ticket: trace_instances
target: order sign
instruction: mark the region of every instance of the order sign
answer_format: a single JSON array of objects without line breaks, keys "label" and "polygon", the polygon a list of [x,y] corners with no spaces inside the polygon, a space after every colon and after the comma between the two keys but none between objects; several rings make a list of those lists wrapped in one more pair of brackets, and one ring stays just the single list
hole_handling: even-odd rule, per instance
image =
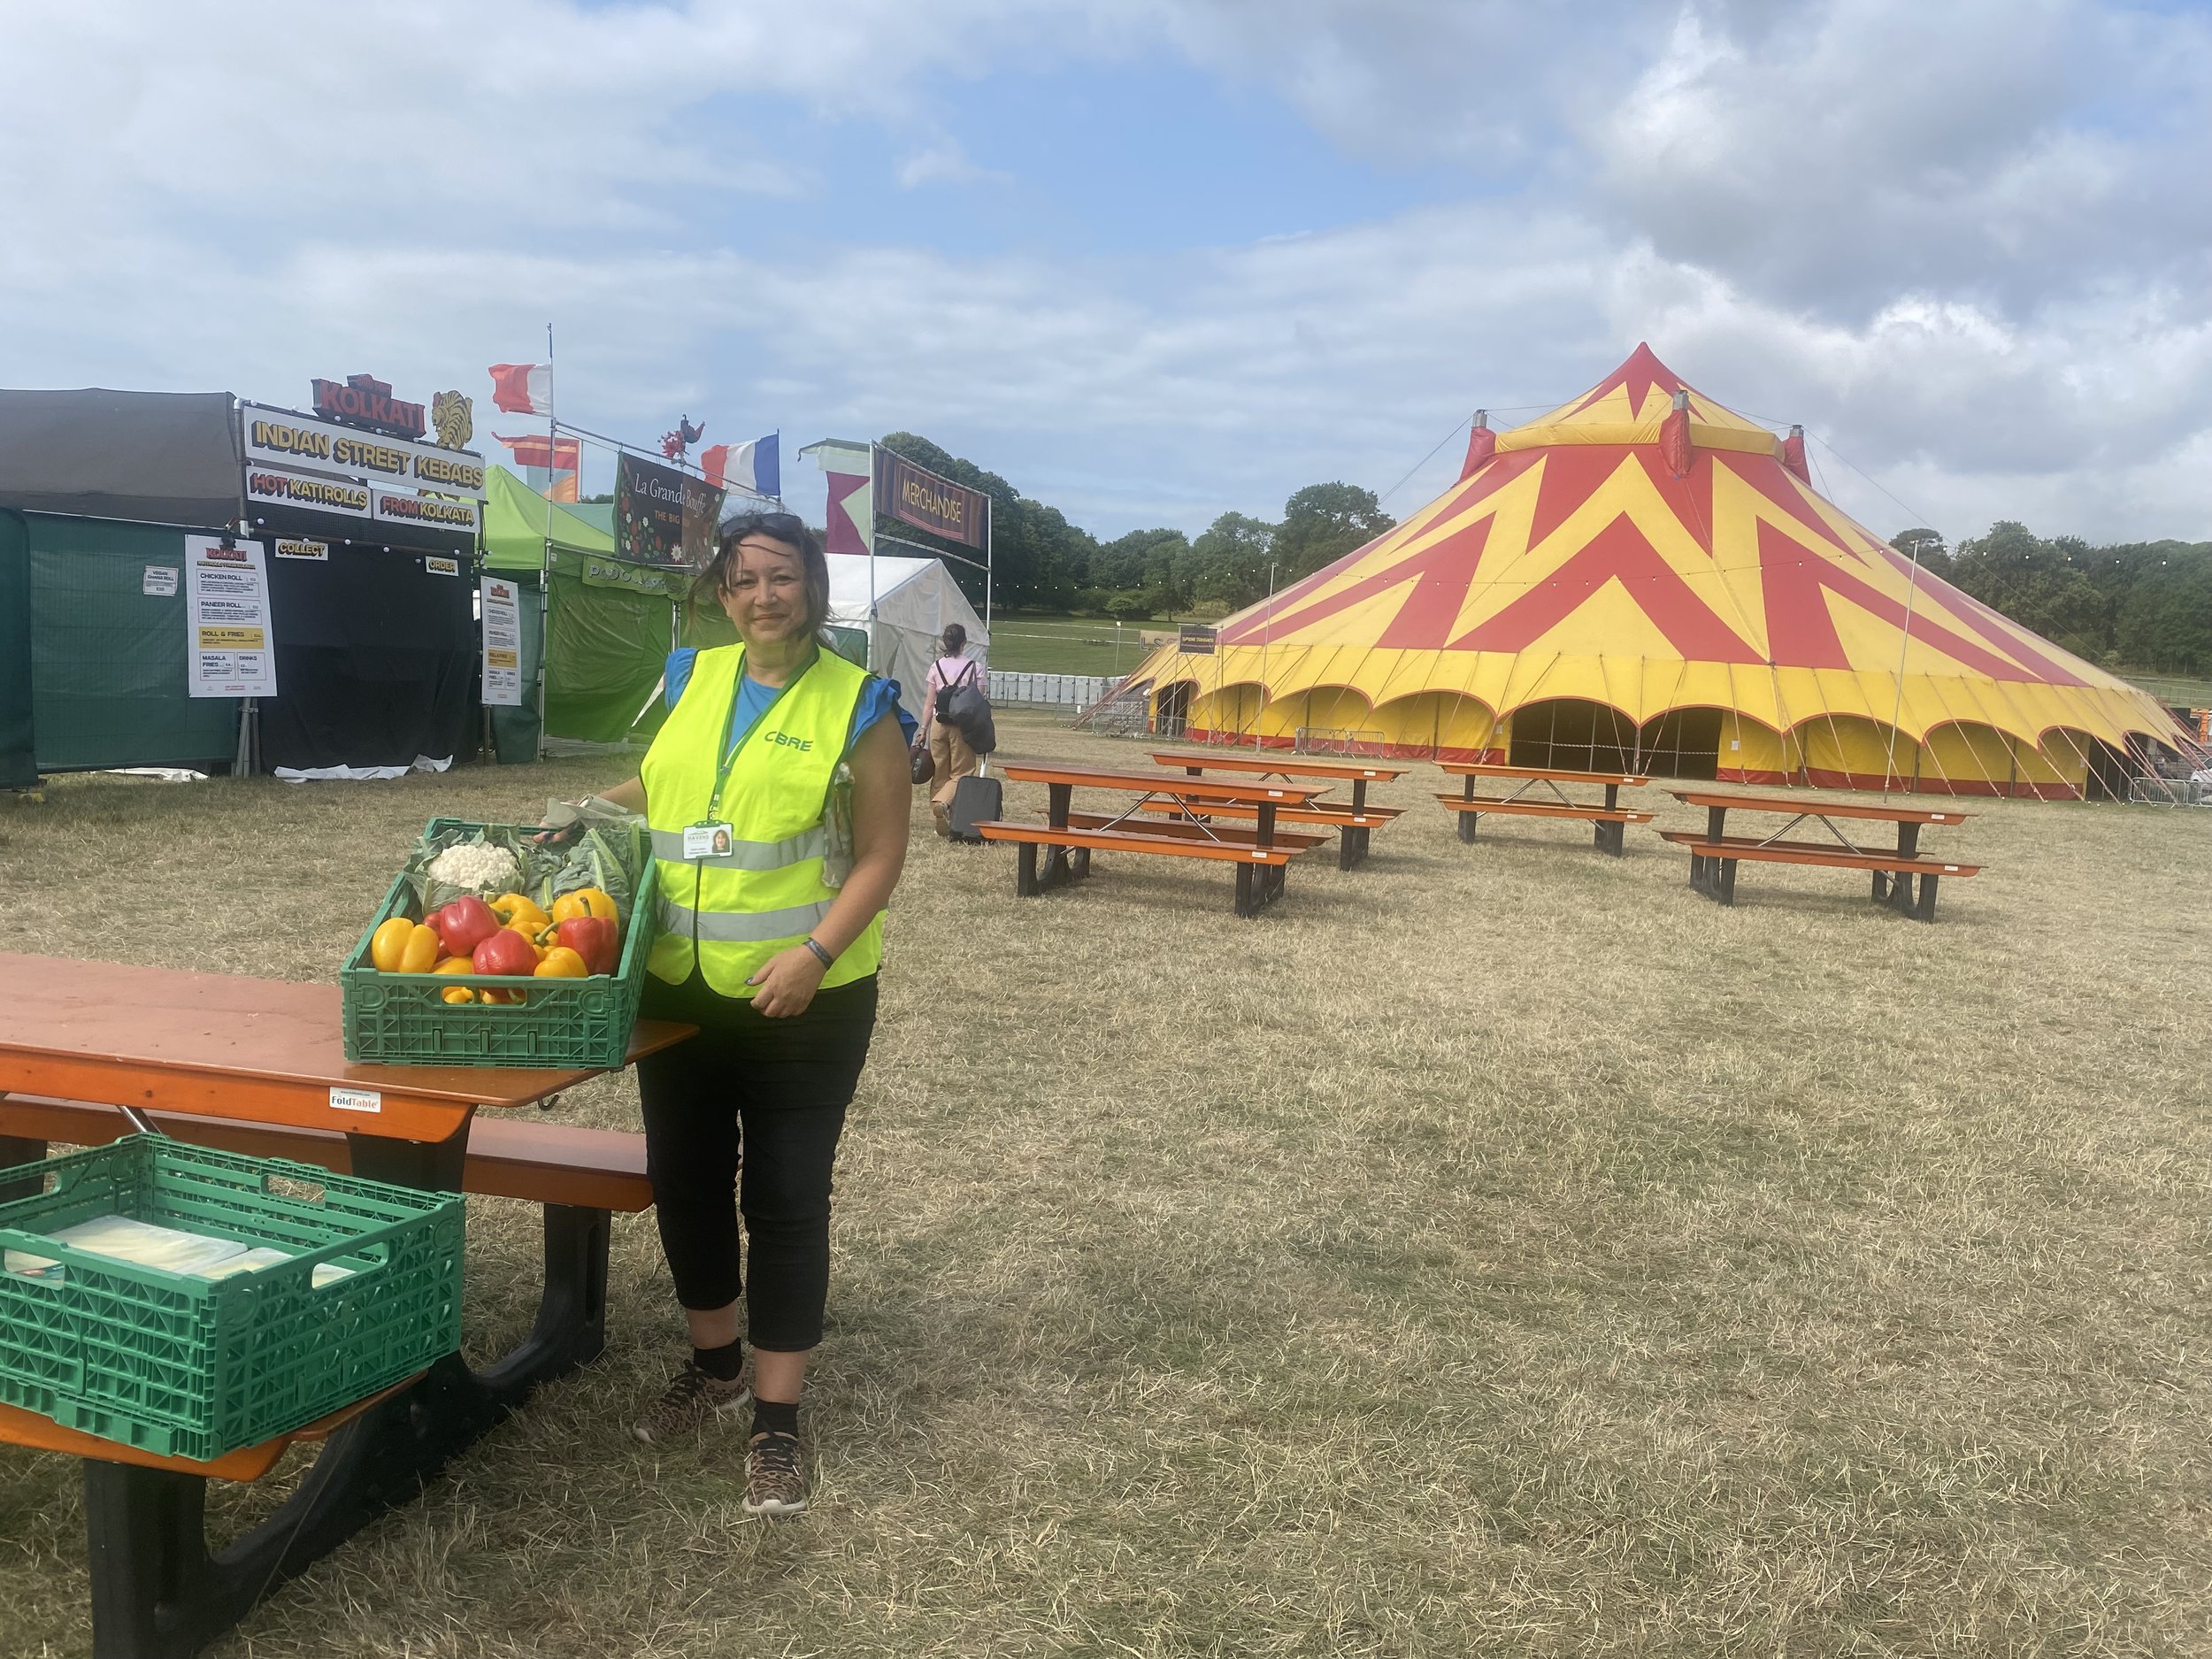
[{"label": "order sign", "polygon": [[275,696],[277,690],[266,571],[260,544],[246,541],[227,547],[217,537],[186,537],[188,689],[192,697]]}]

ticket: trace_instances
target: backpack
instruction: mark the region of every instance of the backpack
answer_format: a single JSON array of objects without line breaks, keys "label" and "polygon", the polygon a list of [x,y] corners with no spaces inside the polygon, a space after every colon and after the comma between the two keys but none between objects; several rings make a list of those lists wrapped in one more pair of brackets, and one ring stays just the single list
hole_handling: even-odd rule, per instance
[{"label": "backpack", "polygon": [[964,663],[963,669],[951,683],[941,687],[935,693],[933,713],[936,719],[949,725],[959,725],[953,713],[953,701],[956,691],[972,683],[971,672],[975,666],[972,658]]}]

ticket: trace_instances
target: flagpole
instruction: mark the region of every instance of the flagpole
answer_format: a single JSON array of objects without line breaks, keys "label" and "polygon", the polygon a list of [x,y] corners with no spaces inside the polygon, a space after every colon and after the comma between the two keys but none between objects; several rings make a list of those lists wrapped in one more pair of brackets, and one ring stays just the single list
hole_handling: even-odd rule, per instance
[{"label": "flagpole", "polygon": [[547,754],[545,726],[549,636],[549,594],[553,559],[553,492],[557,469],[557,424],[553,381],[554,344],[553,325],[547,322],[548,460],[545,503],[545,520],[541,575],[541,631],[537,680],[537,711],[539,716],[538,756],[541,760]]}]

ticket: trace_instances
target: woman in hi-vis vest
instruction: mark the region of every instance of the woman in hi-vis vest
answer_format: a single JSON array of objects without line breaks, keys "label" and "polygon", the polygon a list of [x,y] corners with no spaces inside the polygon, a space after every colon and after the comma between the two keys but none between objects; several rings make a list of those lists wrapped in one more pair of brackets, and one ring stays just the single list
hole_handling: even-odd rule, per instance
[{"label": "woman in hi-vis vest", "polygon": [[[873,1031],[883,914],[907,853],[911,789],[907,734],[895,689],[822,646],[830,583],[820,543],[795,515],[744,516],[726,526],[694,597],[719,601],[742,643],[671,657],[668,717],[635,778],[606,797],[647,817],[658,872],[660,916],[641,1012],[699,1026],[697,1037],[640,1062],[638,1070],[657,1224],[695,1351],[634,1427],[649,1444],[688,1434],[753,1402],[746,1511],[788,1516],[809,1500],[796,1412],[809,1351],[820,1341],[827,1291],[831,1166]],[[753,1345],[753,1386],[743,1382],[744,1338]],[[741,1279],[739,1212],[750,1266]]]}]

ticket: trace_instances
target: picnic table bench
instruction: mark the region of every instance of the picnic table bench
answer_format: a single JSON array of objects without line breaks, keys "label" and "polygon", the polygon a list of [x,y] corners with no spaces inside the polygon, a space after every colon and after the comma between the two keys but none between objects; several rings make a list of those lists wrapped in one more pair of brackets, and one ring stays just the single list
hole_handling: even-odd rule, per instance
[{"label": "picnic table bench", "polygon": [[[1618,857],[1624,855],[1625,826],[1651,822],[1653,813],[1618,806],[1618,791],[1624,787],[1641,787],[1650,781],[1647,776],[1637,773],[1519,766],[1482,762],[1442,762],[1441,771],[1464,779],[1462,794],[1438,793],[1436,799],[1458,814],[1457,834],[1463,844],[1475,842],[1478,819],[1486,813],[1590,821],[1597,849]],[[1603,787],[1603,803],[1578,801],[1565,794],[1561,784]],[[1520,782],[1511,795],[1476,795],[1478,780]],[[1532,795],[1540,787],[1549,791],[1549,799]]]},{"label": "picnic table bench", "polygon": [[[1301,821],[1334,823],[1340,831],[1339,869],[1350,870],[1364,861],[1370,849],[1370,836],[1376,822],[1396,817],[1399,808],[1371,816],[1365,797],[1369,782],[1391,782],[1405,776],[1409,768],[1382,765],[1356,760],[1290,759],[1261,754],[1213,753],[1162,750],[1151,752],[1156,765],[1181,767],[1188,776],[1199,777],[1208,771],[1241,773],[1253,776],[1349,781],[1353,789],[1348,808],[1332,809],[1338,816]],[[1314,811],[1333,810],[1322,803],[1315,803]]]},{"label": "picnic table bench", "polygon": [[[1326,791],[1318,786],[1210,780],[1167,773],[1014,763],[1001,767],[1002,777],[1017,781],[1044,783],[1048,789],[1047,823],[1040,825],[993,820],[976,826],[986,840],[1014,842],[1018,849],[1016,895],[1029,898],[1088,876],[1094,850],[1123,851],[1231,863],[1236,867],[1235,911],[1248,918],[1279,898],[1293,848],[1276,843],[1276,813],[1285,806],[1302,807]],[[1100,823],[1079,826],[1071,822],[1072,791],[1079,787],[1138,794],[1137,803]],[[1187,808],[1204,809],[1209,803],[1249,806],[1256,815],[1250,836],[1214,830]],[[1184,823],[1125,827],[1140,811],[1156,801],[1173,803]],[[1179,833],[1194,825],[1196,835]]]},{"label": "picnic table bench", "polygon": [[[587,1363],[603,1349],[611,1215],[651,1205],[641,1136],[476,1114],[540,1104],[596,1073],[588,1070],[363,1065],[344,1059],[338,987],[0,953],[0,1171],[44,1158],[50,1141],[96,1146],[134,1131],[124,1107],[179,1141],[300,1161],[407,1187],[522,1198],[543,1205],[544,1281],[534,1328],[522,1344],[482,1371],[449,1354],[416,1379],[308,1426],[207,1462],[162,1457],[76,1432],[27,1411],[0,1408],[0,1442],[68,1452],[83,1459],[96,1655],[100,1659],[179,1659],[236,1622],[271,1587],[324,1555],[385,1509],[411,1502],[449,1459],[503,1418],[540,1383]],[[321,1452],[300,1489],[253,1532],[211,1555],[201,1523],[207,1480],[260,1479],[294,1442],[321,1442]],[[688,1037],[688,1025],[639,1021],[625,1064]],[[35,1189],[35,1168],[0,1184],[0,1198]]]},{"label": "picnic table bench", "polygon": [[[1951,808],[1934,809],[1672,789],[1675,799],[1709,812],[1705,831],[1660,830],[1662,839],[1686,848],[1691,857],[1690,886],[1724,905],[1733,905],[1737,863],[1746,860],[1860,870],[1870,872],[1871,899],[1917,921],[1933,923],[1939,879],[1978,875],[1982,866],[1921,856],[1916,841],[1922,826],[1959,824],[1970,815]],[[1781,829],[1766,837],[1726,834],[1725,819],[1730,810],[1788,817]],[[1894,849],[1860,846],[1833,820],[1892,823],[1898,833]],[[1790,831],[1810,818],[1829,831],[1830,841],[1785,840]]]}]

